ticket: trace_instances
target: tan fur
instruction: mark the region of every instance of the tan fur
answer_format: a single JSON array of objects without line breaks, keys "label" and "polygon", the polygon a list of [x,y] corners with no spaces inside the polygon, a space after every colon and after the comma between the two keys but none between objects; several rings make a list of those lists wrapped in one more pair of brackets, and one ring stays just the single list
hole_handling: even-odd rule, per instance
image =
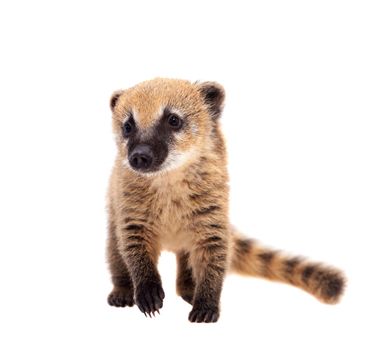
[{"label": "tan fur", "polygon": [[[265,247],[253,240],[246,239],[233,228],[232,239],[234,246],[230,270],[243,275],[265,278],[271,280],[290,284],[300,288],[313,295],[321,301],[325,303],[334,304],[338,302],[343,290],[345,280],[342,272],[333,267],[327,266],[321,263],[314,263],[302,257],[290,256],[282,252],[273,250]],[[247,245],[247,248],[242,250],[239,254],[237,251],[240,242]]]},{"label": "tan fur", "polygon": [[[213,322],[218,319],[220,293],[225,272],[231,270],[241,273],[286,282],[302,288],[326,302],[336,302],[342,291],[342,286],[336,294],[324,297],[319,283],[329,283],[332,275],[344,281],[338,271],[316,265],[306,282],[302,282],[302,273],[308,276],[307,262],[285,263],[290,260],[273,253],[270,259],[269,251],[240,237],[230,225],[228,219],[228,181],[225,146],[217,119],[223,106],[224,90],[216,83],[193,84],[187,81],[160,78],[142,83],[130,89],[114,93],[111,103],[113,114],[113,129],[116,136],[118,151],[109,186],[109,241],[108,250],[109,262],[113,277],[114,290],[109,297],[110,305],[121,306],[130,305],[129,293],[124,297],[125,290],[135,290],[135,302],[143,312],[153,313],[161,307],[164,295],[156,265],[161,251],[168,250],[177,253],[178,269],[177,291],[184,299],[193,304],[190,320],[196,322]],[[132,112],[140,133],[141,140],[150,138],[152,128],[159,122],[160,115],[166,106],[187,118],[189,126],[184,132],[176,133],[168,156],[160,171],[150,174],[141,173],[132,169],[127,162],[128,155],[127,142],[122,136],[121,129],[128,113]],[[169,168],[169,163],[174,164],[174,154],[182,156],[179,166]],[[213,90],[220,94],[211,100]],[[148,292],[155,287],[158,292]],[[119,286],[118,280],[126,282]]]}]

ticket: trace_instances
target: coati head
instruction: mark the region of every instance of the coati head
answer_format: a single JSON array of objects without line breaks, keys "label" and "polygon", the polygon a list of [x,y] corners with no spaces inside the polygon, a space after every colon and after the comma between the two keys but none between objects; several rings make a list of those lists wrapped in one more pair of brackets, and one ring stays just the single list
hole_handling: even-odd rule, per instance
[{"label": "coati head", "polygon": [[223,88],[215,82],[193,83],[183,80],[157,78],[153,80],[143,82],[129,89],[115,92],[111,97],[110,106],[113,113],[113,126],[117,141],[118,148],[125,165],[140,173],[152,174],[177,168],[200,156],[212,143],[210,139],[217,127],[217,121],[222,111],[225,94]]}]

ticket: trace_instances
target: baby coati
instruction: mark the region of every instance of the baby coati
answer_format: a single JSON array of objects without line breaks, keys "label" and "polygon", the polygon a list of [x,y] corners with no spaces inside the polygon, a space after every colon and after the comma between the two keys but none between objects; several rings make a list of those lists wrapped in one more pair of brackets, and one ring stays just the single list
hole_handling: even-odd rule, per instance
[{"label": "baby coati", "polygon": [[153,315],[162,307],[165,296],[157,268],[158,258],[163,249],[175,252],[177,259],[177,293],[193,307],[188,317],[191,322],[215,322],[219,319],[221,290],[225,274],[230,271],[287,283],[307,291],[325,303],[337,303],[344,288],[345,281],[341,271],[297,257],[290,257],[261,246],[254,241],[244,237],[228,222],[228,199],[229,193],[225,143],[220,128],[219,120],[223,107],[225,94],[223,88],[216,82],[191,83],[187,80],[159,79],[143,82],[127,90],[115,92],[110,101],[113,117],[113,125],[118,151],[109,186],[108,207],[109,220],[108,259],[114,288],[107,298],[110,305],[120,307],[137,305],[144,314]]}]

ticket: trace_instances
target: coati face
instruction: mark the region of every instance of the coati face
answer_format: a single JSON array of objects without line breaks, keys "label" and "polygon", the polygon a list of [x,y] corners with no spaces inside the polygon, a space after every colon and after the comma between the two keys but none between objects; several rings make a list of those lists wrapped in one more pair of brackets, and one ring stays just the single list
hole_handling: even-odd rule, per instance
[{"label": "coati face", "polygon": [[141,83],[127,90],[115,92],[111,98],[110,104],[113,114],[113,127],[117,140],[117,144],[125,166],[129,167],[135,171],[144,174],[154,174],[159,172],[175,169],[188,163],[200,155],[211,143],[210,138],[223,108],[224,96],[224,90],[219,84],[211,82],[201,83],[192,83],[182,80],[166,79],[159,78]]}]

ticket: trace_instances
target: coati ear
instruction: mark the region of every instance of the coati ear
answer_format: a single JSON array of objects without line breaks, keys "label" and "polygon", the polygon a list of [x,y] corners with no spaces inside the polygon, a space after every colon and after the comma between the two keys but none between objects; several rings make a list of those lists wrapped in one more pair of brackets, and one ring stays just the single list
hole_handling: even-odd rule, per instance
[{"label": "coati ear", "polygon": [[118,99],[121,95],[123,92],[123,90],[118,90],[116,91],[115,91],[112,95],[110,99],[110,107],[113,112],[114,110],[114,109],[118,100]]},{"label": "coati ear", "polygon": [[215,82],[203,82],[198,85],[200,93],[204,100],[213,119],[215,120],[219,118],[223,109],[225,96],[225,92],[223,87],[219,84]]}]

